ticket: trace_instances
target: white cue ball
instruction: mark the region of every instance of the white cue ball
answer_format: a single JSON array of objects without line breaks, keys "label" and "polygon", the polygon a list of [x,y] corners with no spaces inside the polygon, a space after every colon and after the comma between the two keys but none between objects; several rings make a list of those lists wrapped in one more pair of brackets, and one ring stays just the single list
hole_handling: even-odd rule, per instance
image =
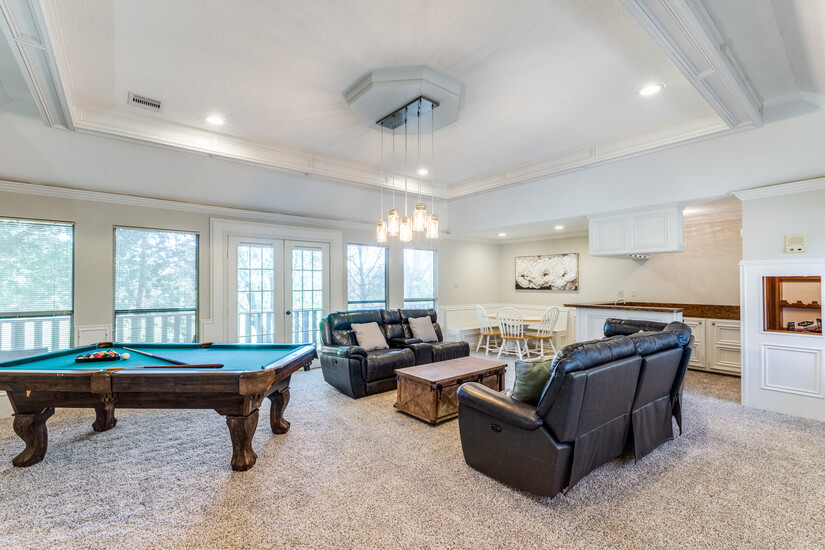
[{"label": "white cue ball", "polygon": [[130,354],[128,352],[126,353],[121,354],[121,358],[124,360],[128,360],[130,358]]}]

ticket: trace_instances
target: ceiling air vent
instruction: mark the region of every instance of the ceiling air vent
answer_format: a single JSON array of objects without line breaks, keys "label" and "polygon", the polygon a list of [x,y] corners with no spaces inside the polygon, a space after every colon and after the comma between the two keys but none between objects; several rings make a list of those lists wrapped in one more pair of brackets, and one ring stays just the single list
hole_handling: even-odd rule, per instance
[{"label": "ceiling air vent", "polygon": [[129,92],[128,97],[128,103],[133,106],[156,112],[160,112],[162,102],[159,100],[146,97]]}]

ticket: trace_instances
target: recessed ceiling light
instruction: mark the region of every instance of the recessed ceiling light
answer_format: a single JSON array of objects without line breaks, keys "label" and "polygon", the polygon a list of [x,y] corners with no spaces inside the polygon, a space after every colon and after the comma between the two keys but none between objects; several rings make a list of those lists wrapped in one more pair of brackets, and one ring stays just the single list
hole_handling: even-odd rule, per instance
[{"label": "recessed ceiling light", "polygon": [[207,117],[206,121],[212,124],[217,125],[223,125],[225,122],[224,118],[220,116],[216,115],[212,115],[208,117]]},{"label": "recessed ceiling light", "polygon": [[497,234],[499,235],[497,236],[501,237],[505,237],[507,233],[501,232]]},{"label": "recessed ceiling light", "polygon": [[557,225],[553,228],[556,230],[560,230],[564,229],[564,226],[562,225]]},{"label": "recessed ceiling light", "polygon": [[644,96],[648,96],[653,95],[661,91],[665,87],[665,83],[656,83],[654,84],[650,84],[645,86],[638,91],[639,95]]},{"label": "recessed ceiling light", "polygon": [[425,168],[421,168],[416,172],[420,175],[424,176],[429,174],[429,171]]}]

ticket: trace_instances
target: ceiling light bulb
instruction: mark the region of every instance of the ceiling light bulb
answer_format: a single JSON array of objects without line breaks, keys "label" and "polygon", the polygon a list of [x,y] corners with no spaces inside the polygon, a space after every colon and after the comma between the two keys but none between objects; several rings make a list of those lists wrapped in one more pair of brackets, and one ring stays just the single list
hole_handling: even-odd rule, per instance
[{"label": "ceiling light bulb", "polygon": [[556,230],[560,230],[564,229],[564,226],[562,225],[557,225],[553,228]]},{"label": "ceiling light bulb", "polygon": [[418,175],[425,176],[429,174],[429,171],[425,168],[421,168],[417,171]]},{"label": "ceiling light bulb", "polygon": [[226,121],[221,117],[217,115],[212,115],[208,117],[207,117],[206,121],[212,124],[219,125],[223,125]]},{"label": "ceiling light bulb", "polygon": [[657,93],[665,87],[665,83],[658,83],[654,84],[651,84],[644,87],[639,90],[639,95],[644,96],[649,96]]},{"label": "ceiling light bulb", "polygon": [[502,232],[501,232],[497,234],[499,235],[497,236],[502,237],[506,237],[506,233]]}]

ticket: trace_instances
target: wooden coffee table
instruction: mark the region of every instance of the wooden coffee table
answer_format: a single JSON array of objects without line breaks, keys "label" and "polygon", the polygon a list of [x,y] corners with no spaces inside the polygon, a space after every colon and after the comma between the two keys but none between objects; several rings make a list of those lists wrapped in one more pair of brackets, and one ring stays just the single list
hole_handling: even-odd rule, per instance
[{"label": "wooden coffee table", "polygon": [[450,360],[396,370],[397,384],[397,401],[394,406],[399,410],[428,422],[432,425],[457,417],[458,412],[457,388],[464,382],[479,382],[497,391],[502,391],[506,364],[501,362],[471,357],[465,357]]}]

